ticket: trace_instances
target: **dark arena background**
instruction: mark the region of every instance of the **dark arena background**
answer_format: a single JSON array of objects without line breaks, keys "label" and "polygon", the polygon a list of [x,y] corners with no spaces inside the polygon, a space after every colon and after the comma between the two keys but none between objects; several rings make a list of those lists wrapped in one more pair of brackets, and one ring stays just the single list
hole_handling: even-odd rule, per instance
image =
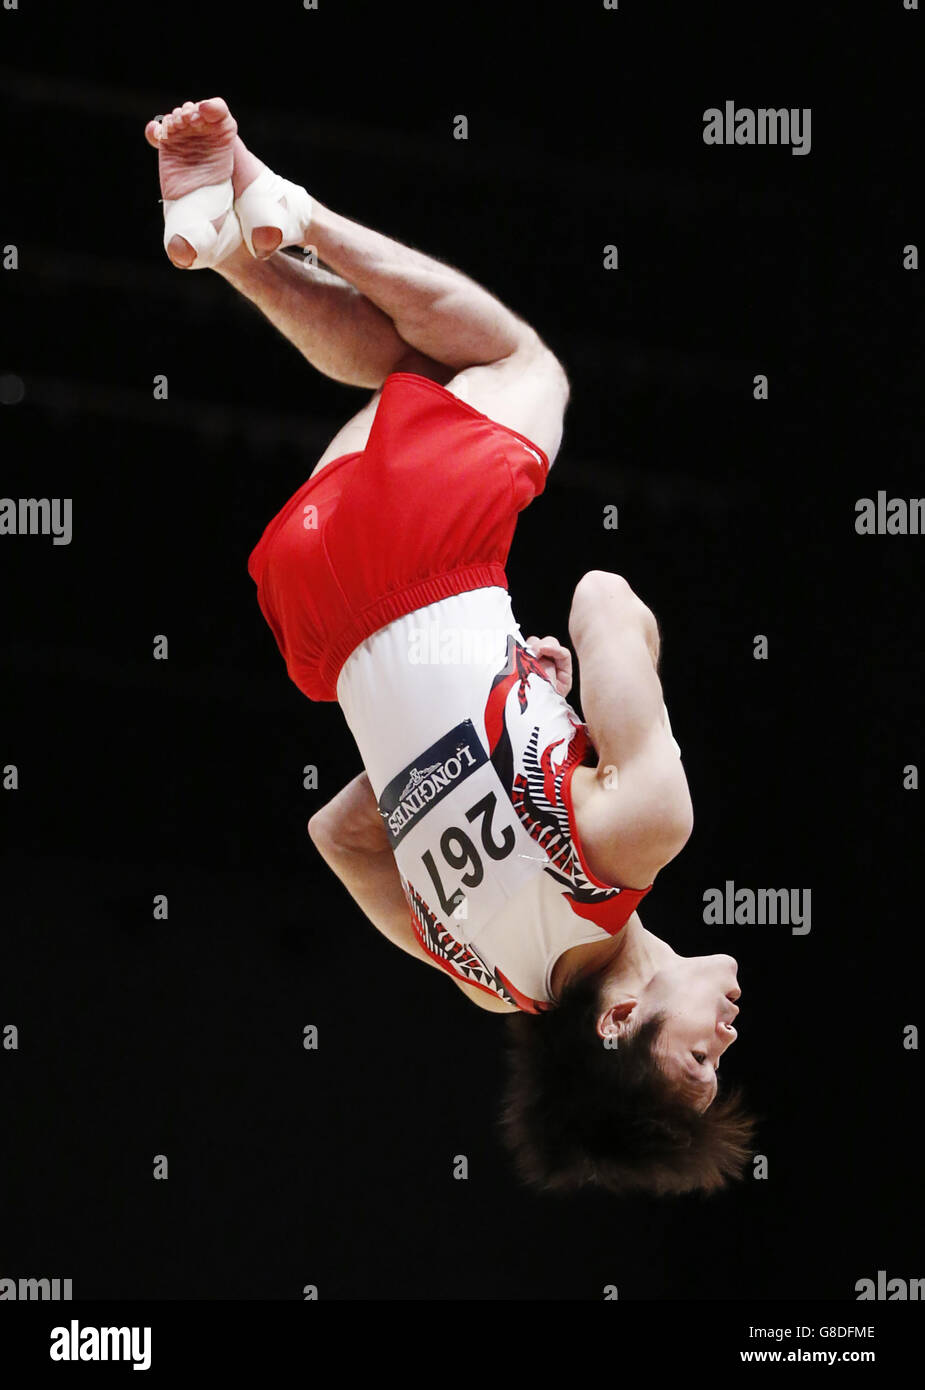
[{"label": "dark arena background", "polygon": [[[2,495],[73,499],[73,536],[1,535],[4,853],[0,966],[2,1277],[72,1279],[73,1303],[50,1311],[66,1321],[88,1300],[348,1300],[618,1301],[765,1305],[833,1301],[835,1323],[871,1323],[857,1285],[903,1281],[912,1300],[925,1273],[921,1228],[922,820],[922,535],[859,533],[858,502],[922,494],[922,12],[899,1],[858,6],[460,3],[269,0],[255,6],[20,3],[0,11],[3,140]],[[521,630],[567,637],[572,588],[593,567],[623,573],[660,619],[664,691],[692,790],[696,829],[642,908],[644,923],[685,955],[727,951],[738,959],[744,1010],[720,1083],[741,1083],[760,1118],[754,1169],[713,1198],[540,1197],[519,1185],[496,1133],[506,1024],[385,942],[354,905],[305,835],[307,818],[361,767],[337,705],[310,705],[288,679],[245,567],[250,548],[365,393],[324,379],[217,275],[176,272],[164,257],[156,155],[142,139],[146,120],[187,99],[224,95],[254,151],[338,211],[460,267],[533,324],[567,367],[573,385],[564,442],[544,496],[521,517],[507,572]],[[811,109],[810,149],[705,144],[703,112],[725,105]],[[726,884],[811,891],[811,927],[705,924],[704,893]]]}]

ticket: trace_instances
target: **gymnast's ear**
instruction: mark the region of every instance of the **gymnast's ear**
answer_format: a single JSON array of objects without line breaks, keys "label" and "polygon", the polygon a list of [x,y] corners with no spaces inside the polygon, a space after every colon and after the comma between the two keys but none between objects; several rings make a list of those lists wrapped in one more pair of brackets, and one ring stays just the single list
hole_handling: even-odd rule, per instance
[{"label": "gymnast's ear", "polygon": [[634,998],[629,996],[611,1005],[599,1015],[597,1022],[597,1031],[600,1037],[604,1038],[625,1036],[628,1022],[639,1001]]}]

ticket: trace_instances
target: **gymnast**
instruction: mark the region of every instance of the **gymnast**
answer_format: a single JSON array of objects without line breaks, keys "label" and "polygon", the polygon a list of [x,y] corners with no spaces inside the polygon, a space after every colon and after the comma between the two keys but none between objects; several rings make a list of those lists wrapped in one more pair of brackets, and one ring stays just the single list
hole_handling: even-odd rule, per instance
[{"label": "gymnast", "polygon": [[[615,1193],[714,1191],[743,1175],[754,1125],[738,1091],[718,1093],[719,1060],[736,1038],[738,964],[727,955],[683,956],[641,924],[638,907],[692,833],[692,799],[659,682],[659,624],[622,576],[593,569],[575,583],[567,628],[580,670],[583,717],[569,704],[573,656],[554,636],[524,638],[512,611],[505,568],[519,513],[542,492],[561,443],[570,383],[560,362],[531,327],[461,272],[333,212],[303,188],[275,174],[245,146],[224,99],[185,103],[146,124],[146,140],[158,150],[166,255],[177,269],[212,269],[246,297],[321,373],[372,393],[319,457],[309,477],[266,527],[247,561],[259,604],[295,684],[310,700],[339,702],[364,769],[308,821],[310,840],[365,915],[399,950],[448,976],[475,1006],[507,1016],[508,1075],[498,1129],[524,1182],[549,1193],[593,1184]],[[535,577],[541,595],[559,565],[551,533],[547,572]]]}]

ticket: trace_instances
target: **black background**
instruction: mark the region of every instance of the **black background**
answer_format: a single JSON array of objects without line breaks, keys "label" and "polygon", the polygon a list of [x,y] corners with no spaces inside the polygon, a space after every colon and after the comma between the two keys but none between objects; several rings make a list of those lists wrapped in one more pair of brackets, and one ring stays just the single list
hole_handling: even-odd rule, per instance
[{"label": "black background", "polygon": [[[19,766],[21,790],[6,793],[0,1023],[19,1026],[19,1052],[2,1051],[2,1275],[73,1278],[75,1298],[301,1299],[304,1284],[338,1299],[599,1299],[609,1283],[627,1299],[852,1298],[860,1277],[920,1277],[920,1059],[901,1043],[921,1004],[920,793],[902,790],[902,767],[921,761],[922,538],[855,535],[856,498],[921,494],[921,273],[902,270],[902,246],[921,242],[922,15],[895,4],[815,6],[533,4],[300,3],[40,6],[25,0],[2,23],[3,242],[19,245],[21,269],[3,273],[3,370],[23,378],[25,399],[0,410],[4,496],[73,497],[74,541],[3,537],[3,763]],[[224,94],[257,154],[340,211],[459,266],[528,318],[565,362],[574,387],[564,444],[544,497],[522,516],[507,572],[522,631],[565,635],[572,587],[588,567],[623,572],[661,620],[665,693],[693,792],[696,831],[645,904],[644,923],[685,955],[729,951],[740,961],[741,1025],[721,1078],[742,1082],[762,1119],[758,1143],[769,1173],[711,1199],[539,1198],[518,1187],[495,1135],[504,1023],[378,938],[311,847],[305,822],[360,766],[337,706],[308,704],[287,678],[245,568],[251,546],[364,394],[323,379],[216,275],[176,273],[164,258],[155,155],[141,137],[146,119],[184,100]],[[812,107],[812,151],[704,146],[702,112],[730,98],[742,106]],[[730,878],[738,885],[812,889],[812,928],[703,926],[702,893]],[[152,921],[152,898],[168,894],[169,922]],[[769,401],[752,400],[755,373],[769,375]],[[155,634],[169,637],[169,662],[151,659]],[[620,271],[601,268],[606,244],[619,246]],[[169,1156],[169,1181],[153,1181],[154,1155]],[[307,763],[319,766],[320,790],[301,789]],[[605,504],[619,505],[619,531],[603,530]],[[317,1053],[300,1045],[307,1023],[321,1030]],[[770,660],[752,659],[755,634],[768,635]],[[468,142],[451,138],[456,114],[469,116]],[[451,1178],[458,1153],[469,1156],[469,1181]],[[169,377],[169,401],[151,398],[158,373]]]}]

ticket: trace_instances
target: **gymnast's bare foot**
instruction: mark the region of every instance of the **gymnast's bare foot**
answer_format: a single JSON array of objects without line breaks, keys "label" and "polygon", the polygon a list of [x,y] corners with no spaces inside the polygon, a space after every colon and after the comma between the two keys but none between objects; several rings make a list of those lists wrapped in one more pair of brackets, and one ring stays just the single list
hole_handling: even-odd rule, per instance
[{"label": "gymnast's bare foot", "polygon": [[[150,120],[145,129],[145,138],[159,153],[159,173],[162,197],[166,200],[178,199],[205,186],[223,183],[232,176],[237,125],[222,97],[195,102],[189,101],[161,120]],[[196,251],[184,237],[175,234],[168,243],[167,254],[172,263],[179,268],[189,268],[196,258]],[[219,230],[227,213],[213,220],[213,226]]]},{"label": "gymnast's bare foot", "polygon": [[[159,170],[162,198],[173,201],[205,186],[220,184],[232,177],[234,197],[238,198],[266,166],[246,148],[237,133],[237,124],[223,98],[213,98],[194,103],[189,101],[162,119],[150,121],[145,129],[146,140],[159,151]],[[253,246],[259,258],[267,257],[279,247],[282,235],[277,227],[257,227],[253,233]],[[168,242],[168,257],[177,268],[189,268],[196,258],[196,251],[184,237],[176,235]],[[220,229],[227,213],[212,220],[216,231]]]}]

